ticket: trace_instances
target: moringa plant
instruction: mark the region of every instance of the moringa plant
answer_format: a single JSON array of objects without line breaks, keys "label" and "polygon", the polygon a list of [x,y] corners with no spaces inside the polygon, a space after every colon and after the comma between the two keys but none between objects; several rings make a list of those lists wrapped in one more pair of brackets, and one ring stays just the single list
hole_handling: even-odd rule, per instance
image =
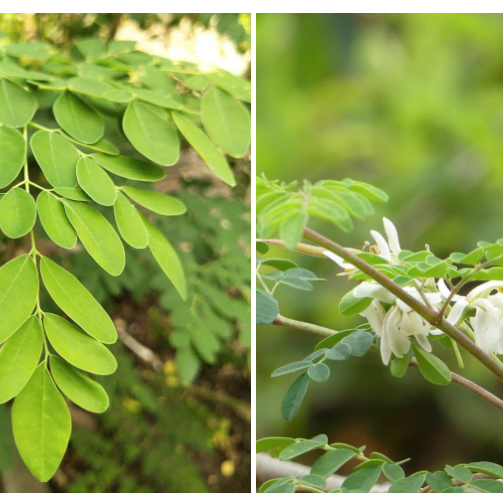
[{"label": "moringa plant", "polygon": [[[437,344],[452,349],[459,365],[463,369],[463,350],[503,381],[503,366],[498,356],[503,353],[503,238],[494,243],[482,241],[469,253],[453,253],[447,258],[436,257],[429,247],[418,251],[402,249],[396,228],[387,218],[383,219],[386,238],[376,230],[371,232],[375,244],[366,243],[362,250],[350,249],[307,227],[308,219],[313,216],[329,221],[344,231],[352,230],[352,217],[363,219],[374,212],[371,202],[387,202],[386,193],[367,184],[350,180],[307,182],[299,190],[296,183],[287,184],[260,178],[257,182],[257,252],[264,256],[273,245],[334,262],[340,270],[339,275],[355,281],[355,286],[340,300],[339,309],[346,316],[361,315],[366,322],[353,329],[338,331],[282,316],[274,294],[280,285],[310,291],[319,279],[313,272],[299,267],[292,260],[258,257],[257,262],[257,325],[274,324],[317,334],[322,339],[303,360],[286,364],[271,374],[276,377],[300,373],[285,394],[281,407],[282,416],[289,421],[297,414],[311,381],[326,382],[330,375],[330,364],[376,352],[394,377],[402,378],[410,367],[415,367],[432,384],[444,386],[453,382],[474,393],[503,412],[503,401],[479,385],[451,371],[443,360],[434,354]],[[335,492],[369,492],[383,474],[390,483],[388,492],[503,492],[503,467],[486,461],[450,466],[433,473],[422,471],[406,476],[401,465],[407,460],[396,463],[379,453],[364,454],[364,447],[358,448],[344,444],[330,444],[325,434],[311,439],[267,438],[257,441],[257,452],[267,451],[282,460],[289,460],[318,448],[325,452],[313,465],[309,474],[301,477],[294,475],[266,482],[260,490],[267,492],[324,491],[329,477],[351,459],[359,461],[352,473]],[[460,293],[464,286],[477,282],[465,296]],[[314,244],[302,243],[302,238]]]},{"label": "moringa plant", "polygon": [[[15,398],[12,410],[13,435],[21,456],[32,473],[42,482],[50,479],[62,461],[71,432],[71,417],[63,395],[86,410],[97,413],[106,411],[109,400],[103,388],[86,374],[110,375],[118,365],[108,346],[117,340],[116,328],[105,310],[72,273],[45,255],[37,247],[36,231],[41,231],[60,248],[73,249],[79,240],[88,253],[107,274],[118,277],[125,267],[125,243],[135,249],[147,248],[183,299],[187,295],[184,273],[176,252],[164,235],[138,207],[166,216],[180,216],[187,210],[181,200],[138,186],[137,182],[155,182],[167,176],[163,167],[177,163],[182,137],[195,149],[215,175],[231,186],[236,183],[225,154],[241,158],[248,150],[250,138],[249,109],[242,103],[250,101],[250,83],[221,70],[202,74],[194,64],[176,62],[135,50],[135,42],[113,41],[107,44],[98,39],[81,40],[67,55],[44,43],[19,43],[0,47],[0,184],[0,228],[7,239],[27,238],[29,249],[0,267],[0,404]],[[58,314],[45,311],[39,296],[42,286],[62,312]],[[112,207],[116,228],[102,213]]]}]

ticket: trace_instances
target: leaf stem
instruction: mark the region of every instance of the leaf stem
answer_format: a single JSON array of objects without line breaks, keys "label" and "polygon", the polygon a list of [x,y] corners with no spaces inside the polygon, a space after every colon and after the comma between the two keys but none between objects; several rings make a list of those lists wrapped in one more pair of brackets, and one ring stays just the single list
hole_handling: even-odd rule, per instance
[{"label": "leaf stem", "polygon": [[317,325],[288,318],[281,315],[278,315],[276,319],[273,322],[274,325],[282,326],[286,327],[293,328],[304,331],[310,332],[323,337],[327,337],[338,332],[337,331]]}]

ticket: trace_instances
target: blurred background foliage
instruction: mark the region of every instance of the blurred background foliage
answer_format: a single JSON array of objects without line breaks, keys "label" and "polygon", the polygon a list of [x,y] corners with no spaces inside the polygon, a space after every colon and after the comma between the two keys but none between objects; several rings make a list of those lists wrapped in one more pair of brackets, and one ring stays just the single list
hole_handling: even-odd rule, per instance
[{"label": "blurred background foliage", "polygon": [[[58,249],[37,228],[38,248],[74,273],[106,308],[118,328],[120,340],[113,348],[119,363],[118,372],[101,381],[111,399],[110,409],[103,415],[93,415],[71,405],[73,431],[69,448],[61,467],[49,484],[40,484],[29,474],[13,448],[8,405],[0,405],[0,492],[250,492],[250,381],[249,358],[250,336],[250,154],[241,159],[230,159],[237,182],[236,188],[231,188],[214,176],[197,154],[185,145],[177,164],[167,168],[167,177],[154,185],[154,190],[176,195],[189,207],[186,215],[175,218],[158,218],[156,223],[176,249],[184,266],[188,285],[188,301],[182,302],[167,279],[159,271],[148,252],[126,247],[127,265],[123,274],[116,278],[102,271],[79,244],[71,251]],[[139,49],[174,59],[185,59],[201,65],[218,66],[245,77],[249,74],[250,14],[0,14],[1,43],[42,40],[51,42],[71,52],[79,39],[95,35],[103,39],[134,39]],[[3,235],[0,239],[0,254],[2,263],[30,248],[26,239],[8,240]],[[107,119],[107,135],[115,140],[122,153],[128,156],[119,123],[113,116]],[[38,114],[42,121],[55,97],[48,93]],[[32,179],[36,180],[37,169],[34,162],[30,167]],[[104,215],[113,221],[112,209],[105,209]],[[47,296],[41,302],[47,306],[53,301]]]},{"label": "blurred background foliage", "polygon": [[[347,246],[361,248],[373,229],[383,232],[381,216],[389,217],[398,227],[402,248],[418,251],[427,243],[440,258],[454,251],[468,252],[481,240],[493,241],[503,236],[503,20],[502,14],[260,14],[257,19],[257,173],[285,181],[351,178],[373,184],[389,193],[390,203],[377,206],[375,217],[356,224],[356,231],[347,235],[330,224],[314,223],[310,226]],[[311,386],[298,416],[289,424],[280,417],[280,401],[292,380],[286,377],[271,379],[269,374],[279,366],[304,358],[316,345],[315,337],[280,327],[259,327],[257,338],[258,370],[257,385],[258,437],[274,435],[309,437],[326,432],[331,442],[342,441],[382,452],[394,459],[413,458],[405,467],[408,474],[420,469],[436,470],[446,465],[485,459],[503,463],[503,423],[500,413],[454,384],[444,388],[430,385],[412,368],[402,380],[393,378],[375,355],[332,364],[330,382]],[[287,257],[329,279],[310,293],[279,287],[278,295],[282,315],[342,330],[363,323],[363,317],[344,318],[337,309],[341,296],[351,288],[346,279],[336,277],[337,267],[332,263],[277,250],[268,254]],[[467,356],[462,373],[502,396],[503,388],[488,371]],[[436,343],[435,350],[457,371],[454,357]]]}]

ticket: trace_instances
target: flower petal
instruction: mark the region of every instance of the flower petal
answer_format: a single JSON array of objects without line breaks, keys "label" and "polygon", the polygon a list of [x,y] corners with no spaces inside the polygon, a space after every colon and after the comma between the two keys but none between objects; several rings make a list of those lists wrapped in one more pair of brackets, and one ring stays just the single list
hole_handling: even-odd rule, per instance
[{"label": "flower petal", "polygon": [[395,296],[382,286],[376,283],[368,281],[364,281],[353,289],[353,295],[357,298],[366,298],[368,297],[376,299],[386,303],[393,303],[395,299]]},{"label": "flower petal", "polygon": [[372,329],[377,335],[381,337],[383,332],[382,328],[383,326],[383,321],[386,313],[384,309],[378,301],[374,299],[369,307],[360,313],[362,316],[366,317]]},{"label": "flower petal", "polygon": [[385,239],[384,238],[379,232],[372,230],[371,233],[378,246],[380,252],[380,256],[390,262],[391,262],[391,255],[389,247]]},{"label": "flower petal", "polygon": [[328,250],[324,250],[326,251],[323,251],[323,256],[324,255],[345,270],[352,269],[356,269],[356,267],[346,262],[340,257],[334,253]]},{"label": "flower petal", "polygon": [[492,280],[479,285],[470,291],[467,295],[468,300],[472,301],[479,297],[489,293],[496,288],[503,287],[503,281],[496,280]]},{"label": "flower petal", "polygon": [[460,320],[464,312],[466,307],[468,306],[468,302],[462,298],[455,303],[452,308],[447,317],[447,322],[455,326]]},{"label": "flower petal", "polygon": [[474,326],[475,342],[485,351],[489,353],[497,351],[500,343],[500,325],[498,315],[496,309],[490,301],[486,299],[478,299],[472,303],[477,307]]},{"label": "flower petal", "polygon": [[[451,292],[451,291],[448,287],[443,279],[439,279],[437,283],[437,287],[440,293],[444,299],[446,299],[450,296]],[[461,300],[459,299],[463,298],[465,297],[460,295],[456,294],[455,294],[452,299],[454,301]]]},{"label": "flower petal", "polygon": [[386,218],[383,218],[383,222],[386,234],[388,238],[389,247],[396,256],[401,250],[398,234],[396,228],[392,222]]},{"label": "flower petal", "polygon": [[393,307],[388,311],[383,324],[384,332],[383,337],[387,337],[389,343],[392,351],[398,358],[402,358],[410,349],[410,341],[407,335],[397,327],[400,320],[400,311],[398,307]]}]

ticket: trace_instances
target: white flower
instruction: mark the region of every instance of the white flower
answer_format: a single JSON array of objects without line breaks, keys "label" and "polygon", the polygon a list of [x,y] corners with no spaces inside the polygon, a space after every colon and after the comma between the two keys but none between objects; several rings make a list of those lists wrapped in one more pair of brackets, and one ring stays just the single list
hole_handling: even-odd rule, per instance
[{"label": "white flower", "polygon": [[[379,256],[390,262],[399,262],[397,257],[401,249],[396,228],[392,222],[386,218],[383,218],[383,224],[388,241],[377,231],[372,230],[371,234],[375,241],[379,252]],[[352,271],[356,269],[355,266],[346,262],[340,257],[334,253],[326,249],[323,253],[326,257],[337,263],[340,267],[346,271]]]},{"label": "white flower", "polygon": [[[499,293],[491,294],[492,291],[503,287],[503,281],[488,281],[472,289],[466,296],[456,295],[452,298],[455,302],[446,320],[455,326],[462,319],[463,315],[468,307],[475,307],[475,316],[470,318],[470,320],[474,333],[475,343],[487,353],[503,354],[503,294]],[[438,283],[438,287],[444,298],[448,298],[450,293],[442,279]],[[431,333],[442,333],[436,330]]]},{"label": "white flower", "polygon": [[[373,300],[369,307],[361,313],[367,319],[373,330],[381,339],[381,354],[384,365],[389,365],[392,353],[399,359],[407,354],[411,346],[410,336],[414,337],[420,346],[427,351],[431,351],[431,345],[427,337],[430,329],[430,324],[403,302],[379,284],[366,281],[358,285],[353,291],[353,295],[357,298],[372,298]],[[441,295],[436,293],[424,293],[430,305],[438,305],[442,299]],[[403,289],[417,300],[423,302],[422,298],[418,291],[410,286]],[[392,304],[387,312],[381,303]]]}]

